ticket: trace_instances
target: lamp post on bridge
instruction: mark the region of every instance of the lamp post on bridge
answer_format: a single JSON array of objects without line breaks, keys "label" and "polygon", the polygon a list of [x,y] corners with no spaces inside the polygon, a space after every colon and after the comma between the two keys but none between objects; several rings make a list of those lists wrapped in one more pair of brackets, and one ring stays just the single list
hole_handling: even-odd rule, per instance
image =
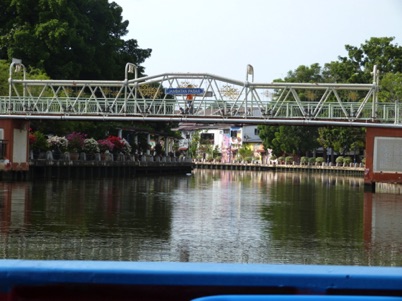
[{"label": "lamp post on bridge", "polygon": [[[20,59],[13,58],[9,68],[9,99],[11,103],[12,87],[13,77],[13,73],[22,71],[23,71],[23,79],[25,82],[26,78],[26,69],[24,65],[22,64],[22,60]],[[23,96],[25,99],[26,92],[26,88],[24,83],[23,88]],[[13,68],[14,68],[14,72],[13,72]]]},{"label": "lamp post on bridge", "polygon": [[132,63],[127,63],[125,67],[125,81],[129,82],[128,81],[128,73],[134,73],[134,78],[137,79],[138,77],[138,69],[136,65]]},{"label": "lamp post on bridge", "polygon": [[372,73],[373,77],[373,84],[375,87],[373,96],[372,107],[372,121],[376,121],[375,120],[377,117],[377,103],[378,99],[379,81],[379,70],[377,69],[377,65],[374,65]]},{"label": "lamp post on bridge", "polygon": [[[136,65],[132,63],[127,63],[125,67],[125,79],[124,83],[125,87],[125,107],[126,109],[127,101],[127,97],[128,77],[128,73],[134,73],[134,79],[136,80],[138,77],[138,69]],[[138,83],[135,83],[136,87],[135,88],[135,101],[137,98],[137,91]]]},{"label": "lamp post on bridge", "polygon": [[[249,112],[248,111],[248,97],[249,89],[248,91],[249,83],[249,78],[251,75],[251,82],[255,81],[254,80],[254,69],[252,65],[248,64],[247,66],[246,73],[246,77],[245,88],[246,86],[245,95],[246,93],[245,98],[246,107],[245,105],[246,110],[245,112],[245,116],[247,116]],[[253,101],[253,94],[252,96],[252,103]],[[251,115],[251,112],[250,113]]]}]

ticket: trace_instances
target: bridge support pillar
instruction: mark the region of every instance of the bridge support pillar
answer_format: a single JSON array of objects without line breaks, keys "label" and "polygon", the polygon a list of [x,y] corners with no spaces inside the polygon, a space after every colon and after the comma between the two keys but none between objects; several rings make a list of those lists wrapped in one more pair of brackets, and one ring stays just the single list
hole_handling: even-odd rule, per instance
[{"label": "bridge support pillar", "polygon": [[[151,136],[148,132],[147,137],[147,144],[150,145],[151,140]],[[149,155],[150,155],[150,149],[147,149],[146,154]]]},{"label": "bridge support pillar", "polygon": [[28,160],[29,144],[29,121],[25,120],[7,119],[0,119],[0,137],[1,141],[0,148],[0,170],[13,171],[27,171],[29,168]]},{"label": "bridge support pillar", "polygon": [[385,183],[402,184],[402,130],[400,129],[369,127],[366,133],[366,165],[364,178],[365,190],[368,191],[375,192],[376,183]]}]

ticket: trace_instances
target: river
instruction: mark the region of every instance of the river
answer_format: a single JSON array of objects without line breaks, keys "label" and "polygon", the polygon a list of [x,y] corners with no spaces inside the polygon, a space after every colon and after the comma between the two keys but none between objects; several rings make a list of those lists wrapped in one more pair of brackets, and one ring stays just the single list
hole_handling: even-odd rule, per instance
[{"label": "river", "polygon": [[380,266],[402,266],[402,202],[399,195],[364,193],[362,178],[325,174],[214,170],[198,170],[191,175],[155,177],[61,180],[17,182],[0,182],[0,250],[2,258],[36,259],[101,260],[245,263],[313,264]]}]

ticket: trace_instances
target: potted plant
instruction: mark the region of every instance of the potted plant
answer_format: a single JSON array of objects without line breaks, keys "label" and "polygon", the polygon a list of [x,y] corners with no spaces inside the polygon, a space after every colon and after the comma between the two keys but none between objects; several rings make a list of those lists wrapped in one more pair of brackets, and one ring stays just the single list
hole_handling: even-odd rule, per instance
[{"label": "potted plant", "polygon": [[315,161],[317,165],[322,165],[323,161],[324,163],[324,158],[322,157],[317,157],[316,156]]},{"label": "potted plant", "polygon": [[61,154],[66,151],[68,144],[67,138],[60,136],[55,135],[50,137],[47,140],[47,148],[52,151],[54,160],[55,159],[59,159]]},{"label": "potted plant", "polygon": [[86,153],[88,158],[94,159],[95,155],[95,153],[99,153],[100,151],[98,143],[94,138],[86,138],[84,141],[83,147],[83,151]]},{"label": "potted plant", "polygon": [[34,131],[36,132],[30,132],[29,136],[29,140],[30,148],[32,152],[32,156],[34,159],[38,159],[40,157],[40,153],[45,152],[48,148],[47,140],[46,136],[42,133],[38,131]]},{"label": "potted plant", "polygon": [[336,161],[337,166],[342,166],[344,161],[344,157],[342,156],[340,156],[336,158],[335,163]]},{"label": "potted plant", "polygon": [[73,153],[77,153],[83,150],[84,142],[86,138],[86,134],[85,134],[78,132],[72,132],[66,136],[66,138],[68,141],[68,149]]},{"label": "potted plant", "polygon": [[293,156],[287,156],[285,159],[285,164],[288,165],[292,163],[293,161]]},{"label": "potted plant", "polygon": [[351,157],[347,156],[349,157],[344,157],[343,164],[344,162],[344,166],[350,166],[350,165],[352,161]]}]

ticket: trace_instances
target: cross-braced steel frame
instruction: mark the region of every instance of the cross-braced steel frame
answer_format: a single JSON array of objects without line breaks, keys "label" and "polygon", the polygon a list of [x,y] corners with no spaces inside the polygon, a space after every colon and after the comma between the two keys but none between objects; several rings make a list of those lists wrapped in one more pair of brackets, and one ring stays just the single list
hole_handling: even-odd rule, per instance
[{"label": "cross-braced steel frame", "polygon": [[[265,83],[256,83],[252,81],[240,81],[206,73],[168,73],[138,78],[136,66],[128,63],[125,70],[125,79],[121,81],[61,80],[38,80],[26,79],[24,66],[18,62],[10,64],[9,95],[1,97],[0,106],[0,118],[86,120],[127,120],[172,121],[208,123],[277,124],[287,124],[375,126],[397,127],[401,126],[399,105],[394,103],[377,103],[378,83],[378,71],[374,68],[373,84],[305,83],[287,83],[283,82]],[[169,90],[185,89],[190,87],[202,92],[190,96],[178,93],[169,94]],[[22,78],[15,78],[15,67],[22,67],[23,74]],[[134,78],[129,78],[129,72],[135,73]]]}]

